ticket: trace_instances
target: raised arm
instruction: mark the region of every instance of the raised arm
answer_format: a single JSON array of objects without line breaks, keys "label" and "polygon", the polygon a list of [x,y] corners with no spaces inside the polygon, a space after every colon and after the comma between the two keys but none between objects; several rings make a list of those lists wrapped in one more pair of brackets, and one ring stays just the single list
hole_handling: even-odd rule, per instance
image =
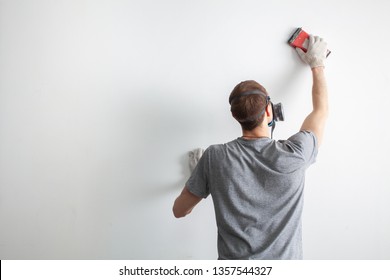
[{"label": "raised arm", "polygon": [[328,115],[328,97],[327,86],[324,71],[324,62],[326,58],[327,45],[321,38],[310,36],[308,49],[306,53],[299,49],[297,51],[303,61],[310,65],[313,77],[312,98],[313,110],[305,119],[301,127],[301,130],[305,130],[313,132],[316,135],[319,145],[322,143],[325,125]]}]

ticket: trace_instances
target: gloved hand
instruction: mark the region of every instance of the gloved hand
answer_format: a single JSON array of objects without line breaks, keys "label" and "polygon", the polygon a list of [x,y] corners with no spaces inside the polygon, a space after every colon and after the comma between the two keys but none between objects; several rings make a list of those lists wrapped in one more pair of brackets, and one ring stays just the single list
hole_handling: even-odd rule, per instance
[{"label": "gloved hand", "polygon": [[302,49],[296,47],[296,50],[299,55],[304,62],[310,65],[311,68],[320,67],[325,67],[324,62],[326,58],[327,52],[327,43],[321,38],[317,36],[314,36],[310,35],[309,38],[309,43],[306,54]]},{"label": "gloved hand", "polygon": [[195,168],[204,151],[202,148],[198,148],[194,150],[189,152],[189,165],[191,173]]}]

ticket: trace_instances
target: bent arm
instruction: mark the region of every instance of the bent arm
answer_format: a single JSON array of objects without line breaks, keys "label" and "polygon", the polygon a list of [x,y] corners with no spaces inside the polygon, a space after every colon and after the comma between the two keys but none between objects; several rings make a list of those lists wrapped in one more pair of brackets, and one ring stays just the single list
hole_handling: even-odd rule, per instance
[{"label": "bent arm", "polygon": [[192,210],[202,199],[202,198],[195,195],[190,192],[187,187],[184,187],[181,193],[176,199],[173,206],[173,212],[175,217],[178,218],[184,217],[189,214],[190,214]]},{"label": "bent arm", "polygon": [[308,115],[301,126],[301,130],[305,130],[313,132],[317,138],[319,146],[322,143],[325,126],[326,121],[328,116],[328,97],[327,86],[324,71],[324,67],[316,67],[311,69],[313,77],[312,98],[313,108],[312,112]]}]

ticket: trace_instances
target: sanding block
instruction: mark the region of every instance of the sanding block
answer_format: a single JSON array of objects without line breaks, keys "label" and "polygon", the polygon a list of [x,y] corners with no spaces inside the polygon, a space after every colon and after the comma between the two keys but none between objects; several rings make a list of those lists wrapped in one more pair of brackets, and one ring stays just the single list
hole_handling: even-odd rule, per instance
[{"label": "sanding block", "polygon": [[[295,48],[297,47],[301,49],[305,52],[307,51],[307,49],[309,41],[309,34],[306,32],[301,28],[297,28],[289,39],[288,42],[289,45]],[[331,52],[330,50],[327,50],[327,54],[326,57],[328,57]]]}]

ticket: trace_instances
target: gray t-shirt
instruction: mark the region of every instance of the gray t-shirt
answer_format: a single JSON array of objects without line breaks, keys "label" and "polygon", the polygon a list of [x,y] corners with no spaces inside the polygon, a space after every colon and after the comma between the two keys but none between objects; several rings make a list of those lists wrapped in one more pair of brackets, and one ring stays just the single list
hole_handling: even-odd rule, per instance
[{"label": "gray t-shirt", "polygon": [[218,230],[218,249],[219,259],[302,259],[302,241],[301,220],[305,174],[307,167],[314,162],[318,151],[316,137],[312,132],[301,131],[287,139],[277,141],[267,138],[248,140],[239,138],[228,143],[210,146],[202,156],[186,184],[189,191],[197,196],[206,198],[210,193],[213,200]]}]

